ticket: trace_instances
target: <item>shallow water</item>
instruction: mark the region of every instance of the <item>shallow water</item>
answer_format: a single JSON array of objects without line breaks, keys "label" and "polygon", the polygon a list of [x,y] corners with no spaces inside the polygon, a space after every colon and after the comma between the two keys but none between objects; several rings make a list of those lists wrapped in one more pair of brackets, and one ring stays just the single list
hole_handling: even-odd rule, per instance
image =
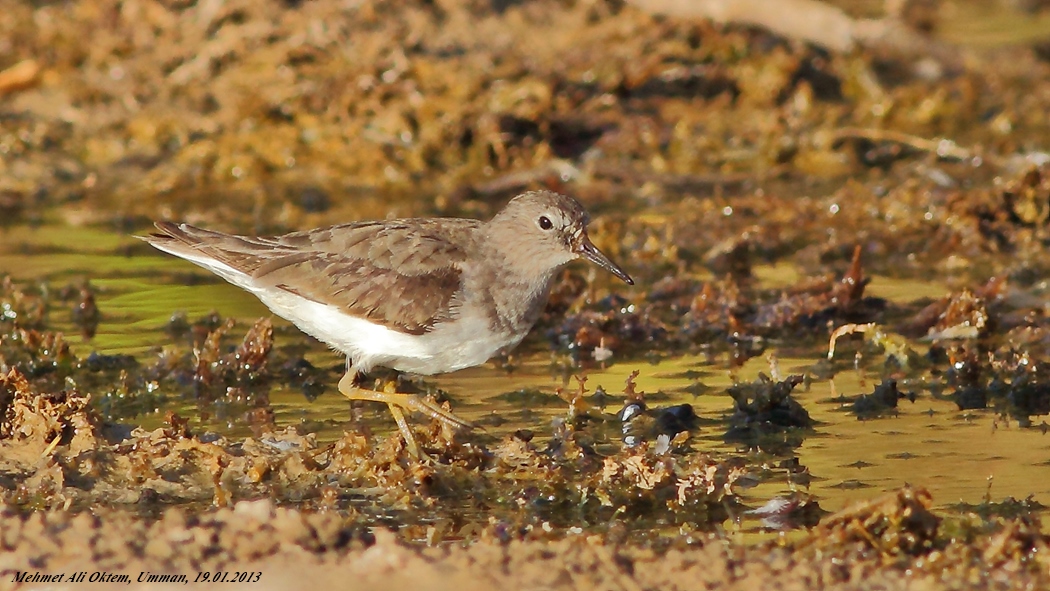
[{"label": "shallow water", "polygon": [[[918,383],[902,384],[901,390],[918,390],[915,403],[903,400],[894,415],[863,421],[845,410],[842,398],[870,392],[880,378],[857,371],[840,371],[832,381],[816,379],[795,389],[795,397],[819,424],[792,453],[811,476],[808,489],[828,511],[908,483],[929,488],[940,505],[1029,498],[1050,504],[1050,441],[1034,416],[1035,428],[1022,429],[991,410],[959,411],[954,402],[934,397]],[[215,279],[190,264],[148,250],[127,235],[96,229],[50,226],[35,228],[19,226],[0,229],[0,270],[21,282],[46,280],[52,288],[90,278],[103,319],[93,340],[71,339],[76,355],[128,353],[142,360],[171,341],[163,329],[174,311],[185,311],[191,320],[214,311],[237,320],[239,332],[269,312],[249,294]],[[756,358],[729,372],[727,359],[683,356],[654,363],[617,363],[606,369],[587,371],[589,391],[601,386],[612,396],[607,412],[616,412],[627,375],[640,370],[637,385],[652,406],[691,403],[702,421],[693,446],[716,453],[759,453],[721,440],[733,404],[725,389],[736,379],[746,383],[771,370],[767,359]],[[552,419],[565,416],[567,405],[553,395],[557,387],[575,388],[551,368],[550,356],[540,353],[521,361],[511,374],[490,364],[426,380],[451,394],[457,414],[484,425],[487,433],[498,437],[518,429],[531,429],[541,438],[550,435]],[[350,408],[334,389],[334,384],[311,402],[296,388],[273,387],[269,396],[278,427],[305,424],[323,440],[332,440],[352,425]],[[192,425],[236,436],[250,435],[241,409],[212,406],[202,413],[195,402],[171,394],[165,407],[124,420],[129,424],[159,426],[165,410],[171,407],[192,420]],[[937,284],[874,277],[868,293],[900,301],[944,295],[946,288]],[[757,504],[803,486],[776,475],[754,488],[742,491],[746,504]],[[824,349],[800,356],[779,358],[780,374],[803,373],[826,354]],[[756,275],[768,286],[792,283],[793,269],[777,266],[756,269]],[[390,432],[395,426],[384,408],[366,407],[363,420],[378,432]],[[338,368],[341,358],[314,341],[306,357],[316,366]],[[293,327],[275,318],[276,346],[303,339]],[[51,326],[76,335],[68,309],[54,308],[50,316]],[[521,390],[535,390],[547,395],[524,398],[504,395]],[[850,359],[858,346],[843,345],[837,359]],[[178,284],[193,277],[193,286]],[[784,460],[770,457],[771,464]]]}]

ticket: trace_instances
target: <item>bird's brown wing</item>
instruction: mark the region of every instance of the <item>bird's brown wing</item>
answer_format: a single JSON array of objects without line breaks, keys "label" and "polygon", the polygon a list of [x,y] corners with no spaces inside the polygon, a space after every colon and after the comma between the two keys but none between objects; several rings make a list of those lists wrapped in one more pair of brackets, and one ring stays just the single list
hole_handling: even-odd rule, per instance
[{"label": "bird's brown wing", "polygon": [[440,224],[426,218],[390,221],[354,223],[275,237],[242,237],[197,228],[184,224],[158,223],[159,234],[150,235],[147,240],[174,254],[189,251],[198,257],[203,254],[249,276],[256,285],[281,289],[406,333],[421,334],[438,322],[454,314],[454,295],[460,286],[467,245],[478,221],[443,219]]}]

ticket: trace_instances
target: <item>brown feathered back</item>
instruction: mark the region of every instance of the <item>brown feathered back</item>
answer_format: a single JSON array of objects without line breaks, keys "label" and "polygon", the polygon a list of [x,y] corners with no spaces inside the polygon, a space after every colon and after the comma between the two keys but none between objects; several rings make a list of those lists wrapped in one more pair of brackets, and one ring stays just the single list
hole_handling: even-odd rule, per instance
[{"label": "brown feathered back", "polygon": [[[259,287],[272,286],[406,333],[421,334],[456,312],[452,298],[461,285],[462,264],[480,221],[443,219],[439,225],[432,219],[405,219],[389,221],[353,223],[275,237],[243,237],[167,222],[156,223],[159,232],[144,238],[154,246],[193,261],[195,254],[211,258],[253,279]],[[404,292],[413,293],[413,298],[396,297]]]}]

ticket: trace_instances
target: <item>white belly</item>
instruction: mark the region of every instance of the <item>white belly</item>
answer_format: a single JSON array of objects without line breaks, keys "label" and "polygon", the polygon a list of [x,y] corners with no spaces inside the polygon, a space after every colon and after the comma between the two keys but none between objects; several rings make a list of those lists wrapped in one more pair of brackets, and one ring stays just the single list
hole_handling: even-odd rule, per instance
[{"label": "white belly", "polygon": [[292,322],[303,331],[349,356],[357,369],[365,372],[375,366],[388,367],[400,371],[429,375],[453,371],[482,364],[502,348],[516,344],[521,338],[493,335],[486,319],[465,317],[438,325],[434,330],[418,335],[408,334],[387,328],[364,319],[348,316],[340,311],[287,292],[264,292],[252,290],[274,313]]},{"label": "white belly", "polygon": [[421,335],[408,334],[387,328],[364,319],[349,316],[341,311],[277,288],[264,289],[256,285],[250,276],[212,258],[174,250],[167,250],[172,254],[186,259],[215,273],[230,282],[252,293],[277,315],[290,321],[306,333],[349,356],[355,368],[365,372],[378,365],[401,371],[427,375],[453,371],[482,364],[502,348],[516,345],[525,335],[493,335],[487,318],[466,316],[444,323]]}]

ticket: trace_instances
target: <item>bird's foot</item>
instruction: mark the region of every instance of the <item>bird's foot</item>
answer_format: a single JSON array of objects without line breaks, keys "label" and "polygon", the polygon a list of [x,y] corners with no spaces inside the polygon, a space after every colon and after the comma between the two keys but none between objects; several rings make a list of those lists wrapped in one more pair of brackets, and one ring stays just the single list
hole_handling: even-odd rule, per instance
[{"label": "bird's foot", "polygon": [[387,404],[406,443],[409,453],[419,459],[427,459],[426,455],[419,447],[404,415],[404,410],[418,412],[438,421],[448,427],[455,429],[474,429],[474,424],[460,418],[432,401],[413,394],[395,392],[392,383],[382,391],[363,388],[356,384],[356,372],[347,372],[338,384],[339,392],[351,400],[363,400]]}]

